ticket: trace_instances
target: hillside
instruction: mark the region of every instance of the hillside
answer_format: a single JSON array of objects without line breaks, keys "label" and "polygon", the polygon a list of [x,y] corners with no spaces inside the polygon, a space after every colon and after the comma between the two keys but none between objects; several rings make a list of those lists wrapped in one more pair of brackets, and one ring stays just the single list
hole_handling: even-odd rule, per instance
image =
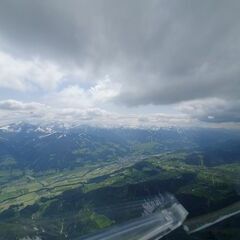
[{"label": "hillside", "polygon": [[41,239],[71,239],[123,222],[141,215],[142,207],[133,208],[132,204],[152,197],[160,193],[169,192],[173,194],[187,210],[190,218],[213,212],[217,210],[239,201],[240,163],[239,159],[240,147],[240,132],[212,129],[179,129],[171,128],[154,130],[132,129],[103,129],[84,127],[70,128],[48,127],[20,124],[0,129],[0,181],[1,185],[0,196],[0,239],[8,240],[37,236]]}]

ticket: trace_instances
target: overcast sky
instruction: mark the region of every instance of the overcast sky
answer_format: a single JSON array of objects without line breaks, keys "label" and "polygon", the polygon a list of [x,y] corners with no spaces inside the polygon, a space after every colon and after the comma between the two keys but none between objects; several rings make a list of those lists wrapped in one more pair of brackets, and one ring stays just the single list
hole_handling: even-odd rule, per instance
[{"label": "overcast sky", "polygon": [[62,121],[67,123],[94,124],[104,126],[124,125],[129,126],[240,126],[240,23],[239,18],[240,0],[125,0],[0,0],[0,124],[22,120],[42,123],[56,121]]}]

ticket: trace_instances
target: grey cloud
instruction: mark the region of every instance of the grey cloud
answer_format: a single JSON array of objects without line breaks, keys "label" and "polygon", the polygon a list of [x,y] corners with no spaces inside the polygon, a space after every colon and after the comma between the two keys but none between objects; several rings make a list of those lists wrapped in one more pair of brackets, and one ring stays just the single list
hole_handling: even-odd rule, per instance
[{"label": "grey cloud", "polygon": [[[0,4],[0,46],[6,51],[23,58],[31,58],[35,56],[52,60],[63,66],[70,65],[91,69],[97,78],[101,75],[109,74],[112,80],[122,85],[120,94],[116,97],[115,101],[128,105],[167,104],[196,99],[211,98],[238,100],[240,96],[240,67],[240,27],[239,18],[240,2],[236,0],[225,1],[221,0],[204,1],[190,0],[174,1],[162,0],[134,0],[130,1],[126,0],[80,0],[51,0],[47,1],[27,0],[2,0]],[[237,112],[239,108],[234,108]]]},{"label": "grey cloud", "polygon": [[0,110],[18,111],[28,111],[39,110],[46,107],[42,104],[34,102],[26,103],[24,103],[20,101],[12,100],[11,99],[9,100],[0,101]]},{"label": "grey cloud", "polygon": [[44,116],[49,110],[48,106],[35,102],[23,102],[10,99],[6,100],[0,101],[0,125],[5,124],[21,121],[38,122],[42,122],[40,121],[44,119]]},{"label": "grey cloud", "polygon": [[184,114],[150,114],[146,115],[130,114],[120,114],[106,111],[100,108],[90,108],[86,109],[57,107],[53,107],[46,105],[41,104],[34,102],[25,102],[17,101],[9,99],[5,101],[0,101],[0,125],[4,123],[5,124],[12,122],[21,121],[32,122],[40,124],[51,123],[56,122],[65,124],[69,124],[71,126],[82,124],[86,124],[90,125],[106,127],[118,127],[122,126],[133,127],[153,127],[172,126],[179,125],[185,126],[192,123],[191,118]]},{"label": "grey cloud", "polygon": [[183,103],[179,106],[180,111],[191,116],[193,118],[195,118],[203,122],[216,123],[225,123],[229,122],[236,123],[240,123],[240,101],[227,101],[220,99],[207,99],[201,101],[201,100]]},{"label": "grey cloud", "polygon": [[109,113],[101,109],[95,108],[83,109],[81,110],[77,108],[56,108],[46,105],[34,102],[23,102],[10,99],[8,100],[0,101],[0,125],[2,122],[6,123],[18,121],[27,121],[39,123],[59,122],[72,124],[77,123],[89,123],[89,124],[93,123],[97,125],[101,124],[105,122],[112,121],[109,117],[110,115]]}]

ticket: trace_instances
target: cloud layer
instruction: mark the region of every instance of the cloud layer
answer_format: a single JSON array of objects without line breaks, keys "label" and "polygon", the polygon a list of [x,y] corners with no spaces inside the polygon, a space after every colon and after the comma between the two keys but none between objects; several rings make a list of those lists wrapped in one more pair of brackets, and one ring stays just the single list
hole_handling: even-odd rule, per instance
[{"label": "cloud layer", "polygon": [[[132,109],[133,114],[139,106],[143,106],[143,116],[147,112],[147,108],[151,105],[159,106],[159,112],[154,113],[163,116],[168,113],[161,111],[161,106],[169,106],[170,110],[175,112],[172,116],[173,122],[176,114],[186,119],[194,119],[198,122],[215,123],[240,123],[240,99],[240,25],[239,18],[240,2],[236,0],[227,1],[219,0],[208,1],[172,0],[131,0],[100,0],[96,1],[80,0],[52,0],[48,1],[16,0],[2,0],[0,4],[0,94],[7,89],[14,92],[7,98],[14,99],[13,93],[17,92],[36,93],[41,94],[41,98],[31,100],[46,104],[52,109],[66,108],[87,112],[91,109],[98,109],[102,112],[110,112],[118,114],[118,108],[123,105]],[[158,119],[151,116],[147,121]],[[164,121],[162,116],[159,120]]]},{"label": "cloud layer", "polygon": [[75,125],[79,125],[84,124],[105,127],[154,127],[179,126],[188,126],[188,124],[192,124],[193,119],[191,119],[188,115],[184,114],[161,114],[157,113],[151,114],[121,114],[114,112],[109,112],[100,108],[88,107],[90,108],[68,107],[62,107],[62,108],[36,103],[37,102],[26,103],[14,100],[6,100],[4,101],[0,101],[0,115],[1,117],[0,124],[4,124],[9,122],[24,121],[28,121],[32,123],[40,123],[42,124],[57,123]]}]

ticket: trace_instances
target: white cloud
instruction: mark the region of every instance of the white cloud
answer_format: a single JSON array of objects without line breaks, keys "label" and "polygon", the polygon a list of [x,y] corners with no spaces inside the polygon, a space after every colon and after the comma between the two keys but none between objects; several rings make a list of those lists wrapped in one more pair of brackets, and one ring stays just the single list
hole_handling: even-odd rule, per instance
[{"label": "white cloud", "polygon": [[49,110],[50,112],[50,107],[40,103],[36,102],[24,102],[18,101],[11,99],[6,100],[0,101],[0,124],[11,123],[11,122],[22,121],[30,121],[30,122],[34,121],[40,123],[42,119],[46,115]]},{"label": "white cloud", "polygon": [[4,124],[19,121],[24,121],[41,124],[56,123],[61,123],[69,125],[90,125],[106,127],[119,127],[123,126],[128,127],[137,127],[150,128],[175,126],[180,127],[192,127],[196,126],[211,127],[240,127],[240,114],[239,103],[228,102],[218,99],[207,99],[203,101],[197,100],[189,102],[185,102],[178,106],[178,111],[183,112],[176,114],[153,113],[147,114],[128,114],[124,113],[122,114],[112,111],[107,111],[99,107],[85,107],[81,108],[77,106],[52,106],[35,102],[23,102],[10,99],[4,101],[0,101],[0,124]]},{"label": "white cloud", "polygon": [[42,104],[35,102],[23,102],[10,99],[4,101],[0,101],[0,124],[11,122],[20,121],[28,121],[42,124],[43,123],[49,123],[58,122],[71,125],[78,124],[84,124],[97,126],[114,127],[124,126],[131,127],[157,127],[166,126],[185,125],[191,123],[191,119],[187,116],[183,114],[173,115],[169,114],[160,114],[162,113],[154,114],[121,114],[114,112],[110,112],[100,108],[94,107],[83,108],[75,107],[62,107],[60,106],[56,107]]},{"label": "white cloud", "polygon": [[109,100],[110,100],[118,95],[120,91],[120,84],[112,82],[109,77],[110,76],[106,76],[105,79],[98,81],[97,84],[89,89],[89,94],[95,102],[105,102]]},{"label": "white cloud", "polygon": [[120,90],[120,85],[112,82],[109,77],[105,77],[104,79],[99,79],[101,80],[96,81],[95,85],[89,88],[82,88],[78,85],[71,85],[66,87],[62,90],[58,92],[56,92],[48,96],[47,97],[46,102],[51,102],[54,106],[59,107],[59,106],[64,107],[78,107],[83,108],[96,107],[107,102],[112,100],[112,98],[116,97],[118,94]]},{"label": "white cloud", "polygon": [[36,58],[32,60],[28,60],[18,59],[10,55],[0,51],[0,87],[5,88],[12,89],[20,91],[23,91],[35,89],[50,90],[56,88],[57,84],[63,79],[64,73],[60,70],[58,66],[48,61],[42,61]]},{"label": "white cloud", "polygon": [[0,108],[1,110],[16,111],[30,111],[42,109],[46,107],[46,106],[40,103],[35,102],[23,103],[23,102],[10,99],[8,100],[0,101]]}]

